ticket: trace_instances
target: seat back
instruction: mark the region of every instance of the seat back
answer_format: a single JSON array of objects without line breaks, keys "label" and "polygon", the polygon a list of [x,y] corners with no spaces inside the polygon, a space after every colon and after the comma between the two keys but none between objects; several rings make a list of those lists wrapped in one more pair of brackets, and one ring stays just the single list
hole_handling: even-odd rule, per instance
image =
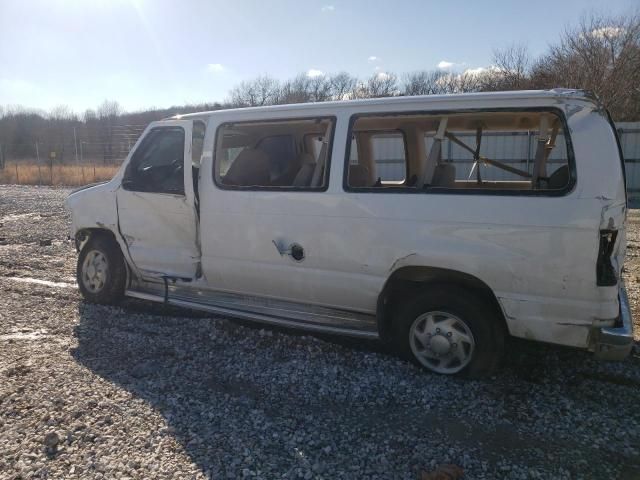
[{"label": "seat back", "polygon": [[253,149],[244,149],[237,157],[229,168],[222,181],[224,185],[247,186],[257,185],[264,186],[270,186],[270,167],[268,155],[261,150]]},{"label": "seat back", "polygon": [[304,152],[299,156],[298,163],[301,166],[293,180],[292,185],[298,187],[306,187],[311,186],[313,176],[316,166],[316,162],[314,158],[311,154]]}]

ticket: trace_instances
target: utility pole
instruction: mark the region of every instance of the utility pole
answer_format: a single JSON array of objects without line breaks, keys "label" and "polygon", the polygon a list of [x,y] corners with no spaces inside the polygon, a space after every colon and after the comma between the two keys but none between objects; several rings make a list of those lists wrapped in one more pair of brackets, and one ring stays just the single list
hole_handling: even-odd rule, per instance
[{"label": "utility pole", "polygon": [[75,155],[76,165],[78,162],[78,148],[76,131],[76,127],[74,125],[73,129],[74,137]]}]

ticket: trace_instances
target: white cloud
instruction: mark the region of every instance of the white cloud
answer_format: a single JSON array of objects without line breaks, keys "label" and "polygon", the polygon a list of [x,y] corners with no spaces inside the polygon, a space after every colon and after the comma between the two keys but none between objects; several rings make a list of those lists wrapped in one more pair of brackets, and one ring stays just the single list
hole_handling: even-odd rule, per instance
[{"label": "white cloud", "polygon": [[440,61],[437,66],[439,69],[446,70],[450,69],[455,65],[457,65],[453,62],[451,62],[444,60],[442,61]]},{"label": "white cloud", "polygon": [[463,74],[470,75],[480,75],[491,72],[499,72],[500,70],[498,67],[494,66],[491,66],[487,67],[479,67],[470,69],[466,69]]},{"label": "white cloud", "polygon": [[332,5],[323,5],[321,9],[322,12],[333,12],[335,9],[336,8]]},{"label": "white cloud", "polygon": [[592,30],[591,35],[597,38],[603,39],[604,38],[614,38],[624,33],[624,29],[620,27],[604,27]]},{"label": "white cloud", "polygon": [[208,72],[213,73],[220,73],[224,71],[225,71],[225,67],[222,64],[218,63],[210,63],[212,64],[208,64],[206,68]]},{"label": "white cloud", "polygon": [[379,60],[380,59],[376,56],[369,56],[368,59],[369,62],[375,62]]},{"label": "white cloud", "polygon": [[324,72],[320,70],[316,69],[311,69],[306,73],[307,77],[312,78],[322,76],[324,75]]},{"label": "white cloud", "polygon": [[388,73],[384,72],[379,72],[376,76],[378,79],[383,80],[384,80],[388,79],[390,75]]}]

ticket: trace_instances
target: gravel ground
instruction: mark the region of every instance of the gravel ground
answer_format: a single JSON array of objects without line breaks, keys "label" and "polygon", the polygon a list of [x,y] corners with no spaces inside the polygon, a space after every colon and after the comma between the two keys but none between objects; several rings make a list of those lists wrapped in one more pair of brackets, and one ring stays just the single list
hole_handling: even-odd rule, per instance
[{"label": "gravel ground", "polygon": [[[62,205],[68,190],[30,187],[0,186],[0,478],[366,478],[415,478],[443,463],[462,466],[466,479],[640,478],[640,352],[637,344],[632,357],[621,363],[599,363],[588,353],[514,341],[498,376],[484,381],[468,381],[428,374],[394,356],[377,343],[307,335],[129,300],[119,308],[83,304],[74,284],[75,250],[66,239],[68,220]],[[632,213],[626,276],[635,317],[640,319],[640,214]]]}]

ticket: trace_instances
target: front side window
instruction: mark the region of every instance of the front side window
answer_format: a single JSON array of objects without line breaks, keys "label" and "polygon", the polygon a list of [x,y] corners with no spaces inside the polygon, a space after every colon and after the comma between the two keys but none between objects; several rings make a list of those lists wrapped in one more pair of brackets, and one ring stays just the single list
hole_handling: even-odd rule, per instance
[{"label": "front side window", "polygon": [[176,194],[184,195],[184,159],[185,131],[179,127],[159,127],[151,130],[145,137],[140,146],[133,155],[129,164],[126,169],[123,181],[123,187],[127,190],[145,192]]},{"label": "front side window", "polygon": [[525,194],[529,192],[554,194],[567,192],[574,180],[571,168],[572,153],[562,117],[555,111],[536,110],[470,112],[433,115],[428,114],[364,115],[356,117],[352,122],[349,154],[345,162],[348,167],[345,176],[346,189],[368,188],[378,192],[393,189],[442,192],[453,189],[470,193],[493,193],[508,192]]},{"label": "front side window", "polygon": [[219,187],[230,189],[244,188],[269,189],[325,189],[327,184],[330,150],[330,141],[335,123],[334,118],[315,118],[311,119],[282,120],[255,122],[229,123],[221,125],[217,130],[214,166],[214,180]]}]

